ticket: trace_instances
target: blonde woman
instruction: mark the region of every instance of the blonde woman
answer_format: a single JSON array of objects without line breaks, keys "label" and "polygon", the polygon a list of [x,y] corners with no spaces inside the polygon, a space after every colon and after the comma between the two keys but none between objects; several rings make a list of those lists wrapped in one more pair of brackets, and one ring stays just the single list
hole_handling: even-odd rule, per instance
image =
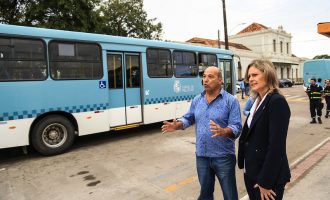
[{"label": "blonde woman", "polygon": [[239,168],[244,169],[244,178],[245,184],[250,200],[260,199],[265,200],[271,199],[273,200],[282,199],[286,183],[290,181],[290,171],[286,151],[286,141],[290,115],[290,110],[287,102],[279,90],[278,85],[275,68],[271,62],[266,60],[254,60],[248,65],[246,73],[246,78],[249,82],[252,96],[255,100],[248,116],[245,122],[242,133],[239,140],[238,161]]}]

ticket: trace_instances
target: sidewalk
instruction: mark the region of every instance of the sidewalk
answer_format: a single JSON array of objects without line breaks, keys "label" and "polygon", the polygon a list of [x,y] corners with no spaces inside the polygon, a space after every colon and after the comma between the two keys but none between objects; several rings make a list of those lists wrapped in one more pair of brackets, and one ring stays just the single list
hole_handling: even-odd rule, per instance
[{"label": "sidewalk", "polygon": [[313,151],[306,157],[296,165],[292,167],[291,172],[292,175],[291,182],[285,192],[283,199],[288,200],[307,200],[311,199],[324,200],[328,200],[330,195],[330,173],[329,169],[330,163],[330,139],[314,151]]},{"label": "sidewalk", "polygon": [[319,200],[328,200],[330,197],[330,173],[329,169],[330,163],[330,154],[328,154],[318,163],[300,179],[290,188],[287,189],[284,194],[284,200],[308,200],[312,199]]}]

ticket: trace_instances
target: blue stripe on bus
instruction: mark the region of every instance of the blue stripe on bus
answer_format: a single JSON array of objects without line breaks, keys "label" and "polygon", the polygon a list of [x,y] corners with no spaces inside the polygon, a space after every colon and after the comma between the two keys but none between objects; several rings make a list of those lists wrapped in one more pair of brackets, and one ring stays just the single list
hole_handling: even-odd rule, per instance
[{"label": "blue stripe on bus", "polygon": [[191,100],[197,95],[187,95],[183,96],[179,96],[167,97],[163,97],[155,98],[145,99],[145,102],[144,102],[146,105],[151,104],[161,103],[170,102],[180,101],[187,100]]},{"label": "blue stripe on bus", "polygon": [[0,117],[0,121],[5,121],[21,119],[32,118],[39,116],[44,113],[54,111],[64,111],[70,113],[78,113],[92,111],[101,110],[105,110],[109,108],[109,103],[100,103],[102,104],[84,105],[65,107],[60,107],[44,109],[38,109],[21,111],[17,111],[10,113],[9,112],[1,113]]},{"label": "blue stripe on bus", "polygon": [[[0,121],[6,121],[13,120],[30,118],[34,118],[48,112],[57,111],[62,111],[70,113],[77,113],[93,111],[100,110],[105,110],[110,108],[110,104],[108,103],[103,103],[99,104],[95,104],[91,105],[89,104],[85,105],[60,107],[43,109],[24,110],[22,111],[15,111],[11,113],[9,112],[1,113],[0,117]],[[146,105],[159,103],[172,102],[187,100],[191,100],[197,95],[186,95],[182,96],[164,97],[146,99],[144,103]]]}]

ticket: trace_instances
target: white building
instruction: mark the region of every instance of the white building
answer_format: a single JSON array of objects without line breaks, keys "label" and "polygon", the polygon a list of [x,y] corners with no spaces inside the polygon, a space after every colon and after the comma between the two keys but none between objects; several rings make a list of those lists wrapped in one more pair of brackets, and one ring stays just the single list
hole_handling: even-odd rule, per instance
[{"label": "white building", "polygon": [[[233,51],[237,55],[235,59],[237,63],[240,57],[240,65],[237,64],[237,71],[236,77],[239,79],[244,78],[247,65],[254,59],[261,59],[259,58],[267,59],[273,62],[279,79],[286,78],[292,79],[296,82],[302,82],[303,72],[303,63],[305,59],[294,56],[291,50],[291,43],[292,35],[284,31],[282,26],[279,26],[276,30],[257,23],[253,23],[235,35],[229,36],[229,49]],[[187,42],[200,44],[214,47],[218,47],[218,40],[214,40],[199,38],[193,38],[187,41]],[[220,45],[224,45],[222,41]]]}]

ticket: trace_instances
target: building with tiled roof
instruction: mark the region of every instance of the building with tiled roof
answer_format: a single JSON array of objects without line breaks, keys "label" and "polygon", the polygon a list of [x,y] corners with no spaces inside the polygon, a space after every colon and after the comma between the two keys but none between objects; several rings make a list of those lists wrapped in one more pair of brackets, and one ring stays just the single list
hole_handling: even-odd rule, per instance
[{"label": "building with tiled roof", "polygon": [[[191,43],[207,46],[215,47],[218,48],[219,46],[219,40],[217,40],[202,38],[195,37],[186,41],[186,42]],[[234,48],[238,49],[252,51],[249,48],[241,44],[229,42],[228,45],[230,48]],[[221,46],[224,47],[225,45],[226,44],[222,41],[220,41],[220,48]]]},{"label": "building with tiled roof", "polygon": [[257,23],[252,23],[252,24],[245,28],[236,34],[241,34],[246,33],[258,31],[265,30],[269,29],[269,28],[261,24]]},{"label": "building with tiled roof", "polygon": [[[234,57],[237,66],[236,75],[237,79],[245,78],[244,77],[247,65],[253,60],[263,58],[272,61],[277,71],[278,78],[287,78],[292,79],[296,82],[302,82],[302,66],[304,59],[294,56],[291,52],[291,34],[284,31],[282,26],[279,26],[277,30],[258,23],[252,23],[235,35],[229,36],[229,44],[228,42],[229,49],[233,51],[236,56]],[[219,48],[219,46],[223,49],[225,45],[223,41],[216,40],[196,37],[186,40],[186,42],[194,44]],[[237,64],[239,60],[241,64]]]},{"label": "building with tiled roof", "polygon": [[[229,41],[234,43],[238,43],[243,45],[250,49],[261,58],[267,59],[272,61],[277,71],[278,78],[287,78],[292,79],[298,82],[302,81],[302,66],[304,59],[299,58],[293,55],[291,49],[291,43],[292,35],[284,30],[282,26],[280,26],[276,29],[274,29],[258,23],[253,23],[248,26],[239,32],[235,35],[229,36]],[[246,66],[252,61],[252,58],[243,57],[241,56],[242,69],[238,69],[238,77],[244,76]]]}]

